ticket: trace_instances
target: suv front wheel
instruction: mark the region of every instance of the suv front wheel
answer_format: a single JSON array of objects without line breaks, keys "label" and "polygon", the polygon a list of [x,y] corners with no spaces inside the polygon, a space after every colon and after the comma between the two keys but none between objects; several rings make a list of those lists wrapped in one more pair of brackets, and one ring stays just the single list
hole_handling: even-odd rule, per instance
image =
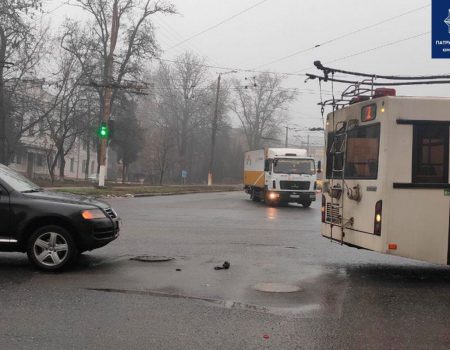
[{"label": "suv front wheel", "polygon": [[67,230],[62,227],[55,225],[49,225],[37,229],[29,238],[27,249],[27,254],[30,261],[40,269],[48,271],[55,271],[60,270],[70,265],[74,261],[77,256],[77,250],[71,235]]}]

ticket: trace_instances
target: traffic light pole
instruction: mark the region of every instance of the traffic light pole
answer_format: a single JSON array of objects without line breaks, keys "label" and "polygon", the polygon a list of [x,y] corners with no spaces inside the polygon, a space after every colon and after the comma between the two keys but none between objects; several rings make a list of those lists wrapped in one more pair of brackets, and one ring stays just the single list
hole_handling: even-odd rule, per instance
[{"label": "traffic light pole", "polygon": [[[118,0],[115,0],[113,4],[113,11],[111,27],[110,46],[108,57],[106,59],[106,69],[105,84],[103,108],[102,122],[107,126],[111,113],[112,84],[113,62],[113,57],[118,35],[119,25],[118,4]],[[100,138],[99,161],[100,161],[99,168],[98,187],[105,187],[105,180],[107,165],[107,151],[108,137]]]}]

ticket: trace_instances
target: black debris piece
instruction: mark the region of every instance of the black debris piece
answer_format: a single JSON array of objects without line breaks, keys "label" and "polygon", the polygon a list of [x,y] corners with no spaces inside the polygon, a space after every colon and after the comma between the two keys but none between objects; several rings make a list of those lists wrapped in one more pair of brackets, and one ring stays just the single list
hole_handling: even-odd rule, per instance
[{"label": "black debris piece", "polygon": [[230,268],[230,263],[227,261],[225,261],[222,266],[217,266],[213,269],[217,270],[228,269]]}]

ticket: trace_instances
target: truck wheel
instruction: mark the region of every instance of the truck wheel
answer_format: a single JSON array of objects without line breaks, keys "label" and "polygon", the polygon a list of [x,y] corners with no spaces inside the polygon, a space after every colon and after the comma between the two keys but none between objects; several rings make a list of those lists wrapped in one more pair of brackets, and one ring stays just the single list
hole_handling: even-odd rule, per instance
[{"label": "truck wheel", "polygon": [[259,197],[255,195],[255,193],[254,189],[251,190],[250,199],[255,202],[259,202],[260,200],[260,198]]},{"label": "truck wheel", "polygon": [[38,229],[29,237],[27,248],[27,254],[30,262],[40,269],[47,271],[59,271],[69,266],[77,258],[77,249],[70,233],[62,227],[55,225],[48,225]]},{"label": "truck wheel", "polygon": [[312,202],[311,200],[307,200],[309,201],[305,201],[301,202],[301,203],[304,208],[306,208],[310,207],[310,206]]}]

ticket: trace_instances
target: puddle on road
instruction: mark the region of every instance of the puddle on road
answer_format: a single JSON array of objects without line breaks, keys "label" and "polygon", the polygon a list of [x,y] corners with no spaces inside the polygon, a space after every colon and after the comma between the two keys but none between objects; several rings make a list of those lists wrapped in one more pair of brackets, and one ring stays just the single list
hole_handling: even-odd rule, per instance
[{"label": "puddle on road", "polygon": [[142,256],[137,256],[130,258],[130,260],[144,262],[165,262],[170,261],[175,259],[173,257],[163,256],[158,256],[140,255]]},{"label": "puddle on road", "polygon": [[137,295],[150,296],[155,296],[173,298],[199,301],[209,305],[221,307],[227,309],[233,309],[246,310],[267,313],[282,316],[303,317],[308,313],[320,310],[322,305],[318,304],[310,304],[293,307],[277,307],[263,306],[230,300],[224,300],[200,297],[169,293],[160,291],[148,290],[132,290],[108,288],[84,288],[87,290],[99,292],[113,293]]},{"label": "puddle on road", "polygon": [[301,288],[297,286],[293,285],[278,283],[259,283],[252,287],[254,289],[261,292],[274,293],[290,293],[297,292],[301,291]]}]

